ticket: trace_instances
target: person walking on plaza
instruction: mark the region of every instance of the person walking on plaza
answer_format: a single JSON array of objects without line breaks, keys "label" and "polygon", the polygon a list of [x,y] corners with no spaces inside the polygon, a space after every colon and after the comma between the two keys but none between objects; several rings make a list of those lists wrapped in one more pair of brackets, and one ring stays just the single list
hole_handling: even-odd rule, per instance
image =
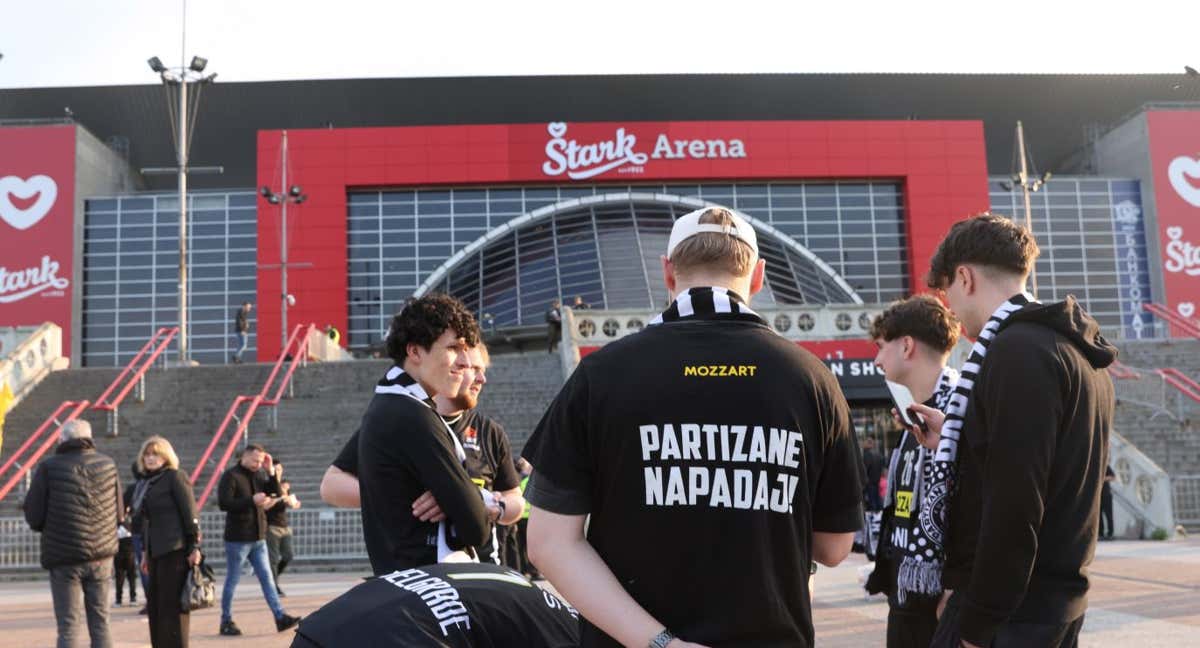
[{"label": "person walking on plaza", "polygon": [[26,521],[34,531],[40,533],[41,565],[49,571],[50,585],[57,627],[57,647],[70,648],[81,637],[85,617],[92,648],[109,648],[112,644],[109,628],[110,590],[113,578],[113,558],[118,548],[117,527],[123,521],[124,509],[117,467],[111,458],[96,451],[90,423],[76,419],[63,424],[55,454],[41,462],[35,469],[23,507]]},{"label": "person walking on plaza", "polygon": [[1102,336],[1098,323],[1070,296],[1060,303],[1041,304],[1023,290],[1039,251],[1031,231],[1007,218],[983,213],[954,224],[933,255],[927,284],[942,293],[974,344],[946,413],[917,403],[914,407],[930,431],[913,428],[925,447],[936,448],[935,458],[956,456],[955,491],[949,502],[944,586],[949,593],[931,646],[1051,647],[1076,645],[1088,604],[1088,569],[1095,552],[1101,495],[1115,406],[1114,387],[1105,368],[1115,361],[1118,351]]},{"label": "person walking on plaza", "polygon": [[129,595],[128,599],[131,606],[136,606],[137,602],[138,563],[134,557],[132,535],[128,527],[129,523],[128,508],[126,508],[125,521],[117,526],[118,548],[113,560],[116,595],[114,606],[119,607],[123,605],[123,596],[124,584],[128,584]]},{"label": "person walking on plaza", "polygon": [[1101,495],[1099,540],[1112,540],[1114,536],[1113,507],[1113,497],[1111,487],[1112,482],[1116,481],[1116,476],[1111,466],[1106,466]]},{"label": "person walking on plaza", "polygon": [[248,346],[248,340],[250,332],[250,325],[249,316],[253,305],[249,302],[243,302],[241,306],[236,312],[234,324],[238,345],[233,357],[233,362],[238,364],[242,363],[242,356]]},{"label": "person walking on plaza", "polygon": [[[138,484],[145,477],[141,471],[141,461],[140,456],[134,459],[131,468],[132,481],[126,486],[123,496],[123,501],[126,508],[128,518],[126,522],[131,533],[131,542],[135,564],[135,569],[141,583],[141,589],[144,595],[149,590],[149,578],[142,564],[142,559],[145,552],[143,533],[144,523],[132,508],[133,496]],[[144,603],[137,613],[144,615],[149,611]]]},{"label": "person walking on plaza", "polygon": [[847,557],[862,519],[863,468],[847,404],[835,377],[817,357],[781,336],[749,306],[748,298],[762,290],[765,268],[751,224],[728,209],[709,206],[676,219],[662,264],[666,287],[675,301],[643,330],[606,345],[582,360],[547,410],[522,453],[535,468],[525,494],[534,507],[529,522],[528,555],[559,593],[583,614],[583,646],[784,646],[804,648],[814,645],[808,578],[813,560],[832,567]]},{"label": "person walking on plaza", "polygon": [[141,561],[142,571],[148,575],[149,586],[145,591],[151,643],[154,648],[181,648],[187,646],[190,627],[190,612],[181,606],[181,594],[191,567],[201,561],[198,513],[190,482],[186,474],[179,470],[179,459],[171,444],[162,436],[151,436],[142,443],[137,460],[137,468],[142,477],[137,483],[132,495],[130,507],[132,517],[140,522],[146,552]]},{"label": "person walking on plaza", "polygon": [[[921,446],[915,435],[904,429],[887,465],[887,487],[882,498],[883,514],[877,548],[873,547],[876,562],[865,587],[868,592],[888,595],[887,648],[928,648],[937,625],[937,607],[942,593],[941,574],[945,559],[944,510],[949,487],[943,467],[933,459],[933,451]],[[874,319],[869,332],[878,349],[875,362],[889,381],[907,387],[915,400],[944,411],[957,383],[958,372],[946,366],[959,334],[960,324],[941,302],[929,295],[919,295],[891,304]]]},{"label": "person walking on plaza", "polygon": [[288,510],[300,508],[301,502],[296,496],[290,493],[290,483],[283,479],[283,464],[274,461],[274,481],[279,486],[277,502],[265,512],[268,528],[266,541],[273,577],[278,595],[284,597],[284,592],[279,586],[279,577],[294,558],[293,545],[293,532],[289,524]]},{"label": "person walking on plaza", "polygon": [[265,511],[276,504],[277,498],[269,496],[268,492],[278,492],[278,485],[273,483],[273,468],[270,457],[260,445],[250,444],[243,449],[237,464],[225,471],[218,485],[218,503],[221,510],[227,513],[224,533],[226,566],[226,576],[222,591],[220,635],[235,636],[242,634],[232,617],[232,603],[244,563],[249,562],[259,582],[265,599],[274,616],[276,629],[281,632],[296,625],[300,618],[287,614],[280,602],[269,563],[266,541],[267,525]]}]

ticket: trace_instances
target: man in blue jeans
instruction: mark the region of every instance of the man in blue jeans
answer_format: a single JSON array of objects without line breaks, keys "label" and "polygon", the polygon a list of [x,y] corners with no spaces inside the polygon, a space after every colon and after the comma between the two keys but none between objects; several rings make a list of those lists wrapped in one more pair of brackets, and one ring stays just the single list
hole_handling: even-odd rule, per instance
[{"label": "man in blue jeans", "polygon": [[244,301],[235,316],[235,331],[238,342],[238,347],[233,357],[233,361],[236,365],[242,363],[242,355],[247,350],[250,328],[249,315],[252,309],[252,304]]},{"label": "man in blue jeans", "polygon": [[274,616],[277,630],[281,632],[296,625],[300,618],[286,614],[280,602],[269,564],[265,539],[267,528],[265,512],[279,500],[267,493],[279,493],[278,484],[268,475],[272,473],[271,458],[260,445],[250,444],[242,452],[237,463],[223,474],[218,486],[219,508],[227,513],[224,535],[227,572],[222,594],[222,611],[220,634],[227,636],[242,635],[241,631],[233,621],[231,612],[232,600],[240,578],[242,567],[248,559],[261,586],[266,601]]}]

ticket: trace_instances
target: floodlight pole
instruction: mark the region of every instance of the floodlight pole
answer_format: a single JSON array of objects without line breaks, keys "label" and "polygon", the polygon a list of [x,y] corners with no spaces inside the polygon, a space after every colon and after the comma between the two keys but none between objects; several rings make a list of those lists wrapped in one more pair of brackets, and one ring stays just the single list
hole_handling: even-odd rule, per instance
[{"label": "floodlight pole", "polygon": [[178,281],[179,330],[178,342],[179,364],[186,365],[190,362],[189,343],[187,263],[187,182],[188,146],[187,128],[188,118],[187,85],[185,73],[181,73],[179,83],[177,152],[179,219],[179,258]]}]

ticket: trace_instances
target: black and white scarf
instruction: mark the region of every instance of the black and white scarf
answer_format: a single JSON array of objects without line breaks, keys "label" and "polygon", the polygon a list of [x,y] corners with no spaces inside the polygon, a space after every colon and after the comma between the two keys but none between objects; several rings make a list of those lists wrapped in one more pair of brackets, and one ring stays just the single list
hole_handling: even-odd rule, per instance
[{"label": "black and white scarf", "polygon": [[748,306],[745,299],[733,291],[722,287],[694,287],[678,294],[668,308],[650,321],[648,325],[656,325],[668,323],[703,319],[708,320],[745,321],[767,325],[766,321]]},{"label": "black and white scarf", "polygon": [[[407,396],[422,403],[436,413],[436,404],[419,382],[397,365],[389,369],[385,376],[377,382],[375,393]],[[452,525],[447,519],[438,525],[437,544],[438,562],[478,562],[478,558],[473,548],[455,551],[449,547],[449,537],[455,535]],[[454,444],[456,456],[461,463],[465,463],[467,456],[458,436],[439,414],[438,419]]]},{"label": "black and white scarf", "polygon": [[908,592],[935,594],[941,591],[940,569],[935,583],[932,577],[932,570],[918,565],[933,557],[944,555],[946,520],[948,509],[948,498],[954,493],[958,448],[965,416],[973,388],[978,377],[988,349],[1002,323],[1014,312],[1035,300],[1030,294],[1022,293],[1012,297],[999,306],[989,318],[975,342],[967,359],[961,369],[959,378],[944,410],[946,414],[937,449],[928,463],[930,470],[925,472],[925,489],[920,500],[923,507],[920,528],[924,532],[928,547],[911,542],[905,549],[905,559],[911,558],[907,570],[902,562],[899,580],[909,587]]},{"label": "black and white scarf", "polygon": [[[888,474],[888,488],[884,506],[896,505],[890,523],[891,544],[899,560],[896,592],[898,601],[904,606],[908,594],[937,595],[941,590],[941,575],[944,559],[940,538],[944,537],[944,518],[933,514],[944,506],[944,489],[938,487],[939,481],[930,450],[922,447],[906,429],[891,457]],[[958,371],[946,366],[942,371],[932,397],[926,403],[946,412],[959,377]],[[898,503],[897,492],[901,485],[909,486],[903,496],[904,502]],[[904,508],[903,515],[898,507],[902,504]],[[907,463],[901,470],[900,461]],[[911,452],[909,457],[901,456]]]}]

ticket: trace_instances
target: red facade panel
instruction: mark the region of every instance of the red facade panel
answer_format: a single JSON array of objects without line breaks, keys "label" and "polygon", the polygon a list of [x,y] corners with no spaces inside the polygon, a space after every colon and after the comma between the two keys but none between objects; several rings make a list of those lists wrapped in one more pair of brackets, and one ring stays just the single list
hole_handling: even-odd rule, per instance
[{"label": "red facade panel", "polygon": [[[618,122],[289,130],[290,183],[301,184],[311,200],[288,213],[295,216],[289,254],[292,261],[312,263],[312,268],[289,270],[289,283],[298,303],[289,311],[291,320],[347,327],[346,195],[355,188],[437,185],[462,185],[746,181],[806,179],[893,179],[903,181],[911,290],[920,292],[929,258],[949,225],[973,212],[988,209],[986,164],[982,122],[894,121],[858,122]],[[279,270],[259,270],[259,330],[279,330]],[[279,189],[279,131],[263,131],[258,138],[258,183]],[[259,264],[279,263],[277,207],[259,204]],[[274,356],[274,347],[260,343],[260,360]]]}]

